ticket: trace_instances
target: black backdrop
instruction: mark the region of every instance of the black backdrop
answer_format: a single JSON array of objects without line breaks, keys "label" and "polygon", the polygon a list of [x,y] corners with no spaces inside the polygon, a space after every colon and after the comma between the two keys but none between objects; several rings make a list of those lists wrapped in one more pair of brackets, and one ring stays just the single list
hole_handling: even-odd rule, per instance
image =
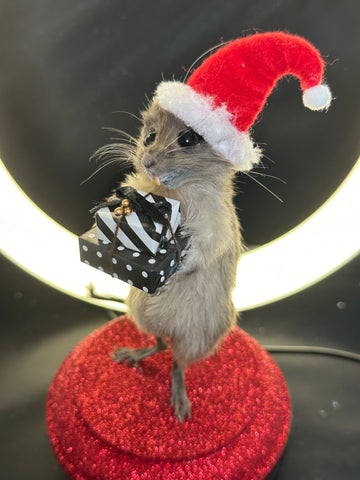
[{"label": "black backdrop", "polygon": [[[236,202],[248,245],[262,244],[289,230],[318,208],[344,179],[359,155],[359,45],[357,32],[360,9],[357,0],[211,0],[207,1],[65,0],[0,0],[0,156],[16,180],[35,203],[61,224],[78,234],[89,227],[91,220],[87,212],[93,201],[103,198],[122,177],[116,166],[106,168],[85,184],[79,184],[97,168],[87,160],[97,148],[110,141],[111,135],[102,128],[109,125],[135,134],[139,125],[129,115],[112,112],[120,110],[136,113],[144,106],[160,79],[181,78],[196,57],[213,45],[254,31],[285,30],[305,37],[317,46],[328,62],[326,78],[336,98],[328,113],[313,113],[303,107],[298,83],[295,79],[281,81],[253,130],[254,139],[264,148],[266,173],[281,178],[286,184],[267,178],[263,183],[283,199],[283,204],[248,178],[238,175]],[[1,258],[2,314],[2,333],[0,341],[2,361],[2,386],[6,393],[0,407],[2,425],[0,442],[5,478],[65,479],[48,446],[43,418],[46,389],[62,358],[81,337],[106,320],[105,312],[64,296],[37,282]],[[358,366],[339,360],[293,356],[277,356],[287,379],[293,399],[294,425],[288,451],[278,476],[282,479],[356,479],[360,470],[358,451],[360,446]],[[244,313],[242,326],[264,343],[313,343],[359,350],[359,259],[308,291],[273,305]]]},{"label": "black backdrop", "polygon": [[0,78],[0,156],[21,186],[38,205],[56,220],[76,233],[82,232],[91,223],[87,211],[93,200],[102,199],[121,177],[116,167],[105,169],[82,187],[80,183],[97,167],[87,160],[97,148],[110,141],[112,135],[101,128],[109,125],[135,134],[139,125],[128,116],[111,112],[122,110],[137,113],[146,103],[160,79],[183,78],[185,71],[201,53],[223,40],[229,40],[256,30],[284,29],[306,37],[318,47],[328,63],[326,78],[336,99],[327,114],[310,112],[303,107],[297,80],[284,79],[269,100],[268,105],[253,130],[254,139],[264,148],[266,173],[279,177],[288,184],[265,178],[264,183],[285,201],[280,202],[252,181],[239,175],[237,203],[247,242],[251,244],[262,244],[295,226],[323,203],[345,177],[357,158],[359,151],[359,103],[358,86],[360,75],[359,48],[357,40],[358,10],[357,1],[258,0],[192,1],[173,2],[168,0],[150,1],[69,0],[6,1],[0,2],[1,73]]}]

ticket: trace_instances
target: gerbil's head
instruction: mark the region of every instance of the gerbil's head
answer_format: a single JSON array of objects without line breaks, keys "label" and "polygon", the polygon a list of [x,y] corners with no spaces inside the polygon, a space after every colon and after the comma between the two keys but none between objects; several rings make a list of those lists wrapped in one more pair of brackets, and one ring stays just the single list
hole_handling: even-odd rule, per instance
[{"label": "gerbil's head", "polygon": [[[317,49],[303,38],[283,32],[266,32],[240,38],[223,45],[204,60],[202,64],[191,73],[185,83],[177,81],[163,81],[157,86],[151,106],[143,114],[144,125],[139,139],[130,138],[130,145],[115,144],[104,147],[95,154],[96,158],[108,160],[106,164],[120,160],[131,159],[139,171],[173,189],[187,182],[196,183],[217,174],[222,179],[226,172],[236,171],[247,172],[260,163],[261,150],[251,139],[250,130],[264,106],[268,97],[279,79],[285,75],[293,75],[299,78],[303,94],[304,105],[313,110],[327,110],[330,105],[332,96],[328,86],[323,83],[324,63]],[[274,68],[269,69],[269,61]]]},{"label": "gerbil's head", "polygon": [[137,171],[147,175],[152,179],[159,182],[169,189],[175,189],[186,183],[204,183],[205,179],[226,177],[233,172],[230,162],[221,157],[202,137],[174,115],[161,107],[155,98],[150,105],[148,109],[142,113],[143,125],[137,143],[136,154],[134,160]]}]

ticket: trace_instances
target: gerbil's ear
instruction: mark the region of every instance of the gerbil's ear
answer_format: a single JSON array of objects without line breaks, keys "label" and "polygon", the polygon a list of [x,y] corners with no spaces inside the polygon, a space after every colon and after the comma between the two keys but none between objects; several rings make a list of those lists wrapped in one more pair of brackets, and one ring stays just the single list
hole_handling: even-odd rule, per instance
[{"label": "gerbil's ear", "polygon": [[150,121],[155,121],[156,117],[159,113],[159,111],[161,108],[159,104],[158,99],[155,97],[149,101],[148,105],[144,110],[140,111],[140,115],[143,121],[143,122]]}]

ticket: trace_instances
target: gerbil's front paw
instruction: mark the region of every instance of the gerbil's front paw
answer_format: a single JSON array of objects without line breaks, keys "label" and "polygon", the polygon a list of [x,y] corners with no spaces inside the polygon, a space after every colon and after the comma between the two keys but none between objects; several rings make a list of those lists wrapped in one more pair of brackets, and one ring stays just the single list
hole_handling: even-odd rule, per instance
[{"label": "gerbil's front paw", "polygon": [[192,269],[184,271],[183,273],[188,276],[193,274],[197,272],[198,270],[198,268],[194,267]]},{"label": "gerbil's front paw", "polygon": [[182,423],[186,418],[191,418],[191,403],[188,398],[185,391],[185,395],[178,395],[177,392],[173,392],[170,403],[174,408],[174,414],[177,419]]},{"label": "gerbil's front paw", "polygon": [[199,269],[199,265],[195,264],[191,264],[187,263],[186,265],[182,264],[178,269],[176,272],[176,275],[184,275],[188,276],[193,274],[197,272]]}]

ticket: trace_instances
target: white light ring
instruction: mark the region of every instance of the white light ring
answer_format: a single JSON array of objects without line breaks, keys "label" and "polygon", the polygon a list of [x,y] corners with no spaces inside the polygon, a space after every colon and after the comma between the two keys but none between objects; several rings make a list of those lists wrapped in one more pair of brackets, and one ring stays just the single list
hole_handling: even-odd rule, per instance
[{"label": "white light ring", "polygon": [[[244,254],[239,264],[237,282],[233,297],[237,310],[246,310],[278,300],[310,286],[336,270],[360,252],[360,158],[349,175],[329,200],[314,214],[296,228],[270,243]],[[17,185],[0,160],[0,247],[3,254],[23,269],[37,278],[65,293],[97,305],[124,312],[124,304],[91,298],[87,291],[87,284],[92,283],[97,291],[125,299],[129,285],[81,263],[79,258],[77,237],[56,223],[36,206]]]},{"label": "white light ring", "polygon": [[351,171],[335,193],[313,214],[292,230],[271,242],[251,251],[243,257],[238,266],[237,282],[233,297],[235,305],[239,310],[250,309],[276,301],[296,293],[309,287],[330,275],[357,256],[360,252],[360,157]]}]

